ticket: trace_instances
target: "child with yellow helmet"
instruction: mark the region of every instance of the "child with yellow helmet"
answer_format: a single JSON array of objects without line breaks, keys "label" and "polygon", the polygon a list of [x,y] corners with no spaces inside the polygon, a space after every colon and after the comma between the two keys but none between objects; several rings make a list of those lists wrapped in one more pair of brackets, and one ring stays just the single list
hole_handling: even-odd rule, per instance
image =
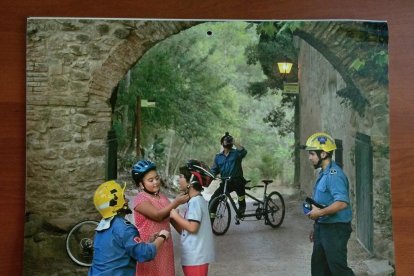
[{"label": "child with yellow helmet", "polygon": [[158,250],[169,237],[170,233],[166,230],[162,230],[153,237],[152,242],[146,243],[142,242],[137,228],[123,217],[126,214],[131,213],[124,196],[125,184],[123,188],[115,181],[111,180],[100,185],[97,189],[94,195],[94,204],[99,213],[103,216],[96,229],[94,240],[94,251],[92,265],[88,274],[89,276],[98,275],[135,275],[136,262],[145,262],[153,259],[156,255]]}]

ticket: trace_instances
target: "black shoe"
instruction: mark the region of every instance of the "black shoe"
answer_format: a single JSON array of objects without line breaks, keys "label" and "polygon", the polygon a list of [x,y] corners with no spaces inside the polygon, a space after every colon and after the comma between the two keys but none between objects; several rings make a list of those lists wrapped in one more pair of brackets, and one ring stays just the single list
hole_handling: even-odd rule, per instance
[{"label": "black shoe", "polygon": [[238,210],[238,215],[241,219],[243,217],[245,212],[246,208],[245,206],[240,206]]}]

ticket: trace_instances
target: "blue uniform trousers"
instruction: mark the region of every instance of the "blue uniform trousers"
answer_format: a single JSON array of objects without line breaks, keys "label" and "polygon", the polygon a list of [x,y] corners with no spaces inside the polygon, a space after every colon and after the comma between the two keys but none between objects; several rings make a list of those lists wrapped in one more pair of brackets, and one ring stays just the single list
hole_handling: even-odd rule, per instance
[{"label": "blue uniform trousers", "polygon": [[343,276],[354,275],[353,271],[347,266],[347,245],[352,229],[350,223],[314,223],[314,232],[313,237],[314,241],[313,250],[311,261],[311,268],[312,276]]}]

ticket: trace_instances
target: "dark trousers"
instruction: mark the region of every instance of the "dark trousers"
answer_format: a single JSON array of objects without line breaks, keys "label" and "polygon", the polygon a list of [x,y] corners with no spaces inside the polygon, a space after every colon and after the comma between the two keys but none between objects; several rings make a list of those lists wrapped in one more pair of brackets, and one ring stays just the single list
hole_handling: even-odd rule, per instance
[{"label": "dark trousers", "polygon": [[[227,193],[230,193],[234,191],[236,192],[238,196],[238,200],[239,208],[245,209],[246,207],[245,194],[245,190],[246,180],[243,178],[233,178],[227,182],[227,190],[226,188]],[[211,197],[210,202],[211,202],[217,197],[223,193],[224,189],[224,182],[222,182],[217,189],[213,194]],[[211,213],[215,213],[216,209],[217,209],[217,205],[215,206],[211,206],[211,210],[210,208]]]},{"label": "dark trousers", "polygon": [[311,268],[312,276],[343,276],[354,275],[353,271],[347,266],[347,245],[352,229],[350,223],[330,223],[332,224],[314,223],[314,232],[313,236],[314,240],[313,251],[311,261]]}]

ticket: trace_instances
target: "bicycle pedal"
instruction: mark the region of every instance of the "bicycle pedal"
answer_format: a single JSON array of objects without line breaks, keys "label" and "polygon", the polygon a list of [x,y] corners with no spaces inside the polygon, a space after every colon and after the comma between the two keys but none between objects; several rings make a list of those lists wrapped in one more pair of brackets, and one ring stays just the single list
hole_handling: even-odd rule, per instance
[{"label": "bicycle pedal", "polygon": [[254,205],[252,206],[258,206],[260,204],[256,202],[252,204]]}]

